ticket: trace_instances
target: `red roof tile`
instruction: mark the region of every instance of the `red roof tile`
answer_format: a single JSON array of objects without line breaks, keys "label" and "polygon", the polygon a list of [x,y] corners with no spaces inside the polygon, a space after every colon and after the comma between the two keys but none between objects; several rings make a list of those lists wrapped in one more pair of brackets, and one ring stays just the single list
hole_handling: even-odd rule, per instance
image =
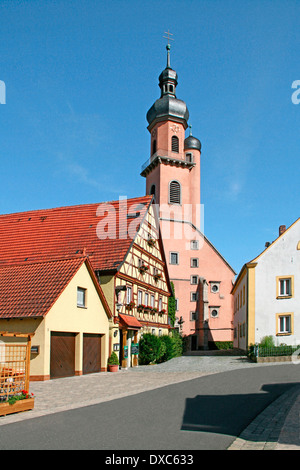
[{"label": "red roof tile", "polygon": [[0,318],[29,318],[44,317],[62,292],[84,262],[84,258],[72,259],[20,265],[0,267]]},{"label": "red roof tile", "polygon": [[142,324],[132,315],[119,314],[120,322],[129,329],[133,329],[142,328]]},{"label": "red roof tile", "polygon": [[[127,200],[127,212],[122,211],[122,204],[117,201],[95,204],[90,204],[32,211],[5,215],[0,215],[0,266],[26,262],[42,261],[52,259],[70,258],[79,254],[88,256],[95,270],[115,270],[123,260],[132,242],[132,237],[129,231],[135,233],[137,226],[144,216],[152,200],[152,195]],[[127,213],[133,213],[139,211],[140,217],[133,219],[127,218]],[[101,239],[101,233],[110,229],[110,238]],[[105,208],[111,210],[104,212]]]}]

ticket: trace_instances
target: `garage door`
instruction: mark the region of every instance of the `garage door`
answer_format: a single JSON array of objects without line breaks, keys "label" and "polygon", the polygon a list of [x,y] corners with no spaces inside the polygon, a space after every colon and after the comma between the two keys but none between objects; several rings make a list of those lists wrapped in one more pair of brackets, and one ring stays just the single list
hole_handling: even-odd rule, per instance
[{"label": "garage door", "polygon": [[58,378],[71,376],[75,375],[75,333],[51,332],[51,341],[50,364],[50,378]]},{"label": "garage door", "polygon": [[101,370],[101,335],[95,334],[83,334],[83,374],[87,374],[91,373],[100,372]]}]

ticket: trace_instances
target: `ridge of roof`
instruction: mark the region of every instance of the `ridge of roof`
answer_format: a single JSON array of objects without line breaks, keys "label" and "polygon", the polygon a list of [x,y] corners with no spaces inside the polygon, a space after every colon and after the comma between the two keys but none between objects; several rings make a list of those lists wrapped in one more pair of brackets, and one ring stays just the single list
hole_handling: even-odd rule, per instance
[{"label": "ridge of roof", "polygon": [[298,221],[300,221],[300,217],[294,221],[284,232],[280,235],[267,247],[258,255],[250,261],[248,262],[251,263],[256,262],[262,255],[272,247],[273,247],[275,243],[287,233],[293,226],[297,224]]},{"label": "ridge of roof", "polygon": [[[89,256],[93,261],[93,265],[96,270],[107,271],[115,270],[118,265],[122,262],[132,240],[127,232],[132,220],[122,216],[123,206],[128,211],[134,210],[142,218],[148,210],[153,198],[152,194],[145,196],[102,203],[83,204],[75,206],[66,206],[58,208],[37,210],[17,213],[0,215],[0,265],[10,265],[25,262],[41,261],[56,258],[66,258],[78,255]],[[114,231],[119,234],[113,238],[106,234],[106,229],[110,227],[114,223]],[[97,210],[102,205],[110,204],[114,209],[110,211],[103,207],[103,211]],[[101,221],[100,234],[106,236],[101,238],[98,231]],[[119,236],[120,232],[125,233],[125,237]],[[121,201],[125,201],[124,206]]]}]

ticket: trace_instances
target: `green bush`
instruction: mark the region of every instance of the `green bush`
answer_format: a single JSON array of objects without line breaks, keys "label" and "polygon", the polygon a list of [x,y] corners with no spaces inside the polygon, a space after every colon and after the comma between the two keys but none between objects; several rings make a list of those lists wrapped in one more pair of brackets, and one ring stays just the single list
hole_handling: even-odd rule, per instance
[{"label": "green bush", "polygon": [[267,348],[271,348],[275,347],[275,344],[274,339],[272,335],[268,336],[264,336],[259,344],[260,347]]},{"label": "green bush", "polygon": [[166,335],[160,336],[160,337],[149,333],[145,333],[142,337],[140,341],[139,350],[139,365],[146,365],[152,363],[159,363],[167,361],[174,357],[181,356],[183,351],[183,347],[182,340],[181,336],[177,333],[173,333],[172,336]]},{"label": "green bush", "polygon": [[215,345],[218,350],[228,350],[233,348],[233,342],[231,341],[217,341],[216,340]]},{"label": "green bush", "polygon": [[150,333],[145,333],[142,337],[139,344],[139,363],[142,365],[146,365],[151,363],[155,363],[161,356],[161,342],[159,337]]},{"label": "green bush", "polygon": [[174,331],[172,334],[173,348],[173,356],[171,357],[175,357],[182,356],[183,352],[183,339],[181,335],[177,332]]}]

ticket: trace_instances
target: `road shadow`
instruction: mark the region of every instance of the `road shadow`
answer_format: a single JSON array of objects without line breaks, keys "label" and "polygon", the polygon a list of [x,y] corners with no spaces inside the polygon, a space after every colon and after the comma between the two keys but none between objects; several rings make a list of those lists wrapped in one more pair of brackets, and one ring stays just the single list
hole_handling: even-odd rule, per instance
[{"label": "road shadow", "polygon": [[[268,406],[281,395],[300,383],[285,383],[281,384],[266,384],[261,389],[264,393],[221,395],[198,395],[194,398],[187,398],[182,423],[181,430],[186,431],[203,432],[207,432],[237,436]],[[274,442],[278,440],[280,431],[286,417],[282,415],[282,423],[276,422],[276,431],[272,436]],[[250,435],[249,440],[252,440]]]}]

